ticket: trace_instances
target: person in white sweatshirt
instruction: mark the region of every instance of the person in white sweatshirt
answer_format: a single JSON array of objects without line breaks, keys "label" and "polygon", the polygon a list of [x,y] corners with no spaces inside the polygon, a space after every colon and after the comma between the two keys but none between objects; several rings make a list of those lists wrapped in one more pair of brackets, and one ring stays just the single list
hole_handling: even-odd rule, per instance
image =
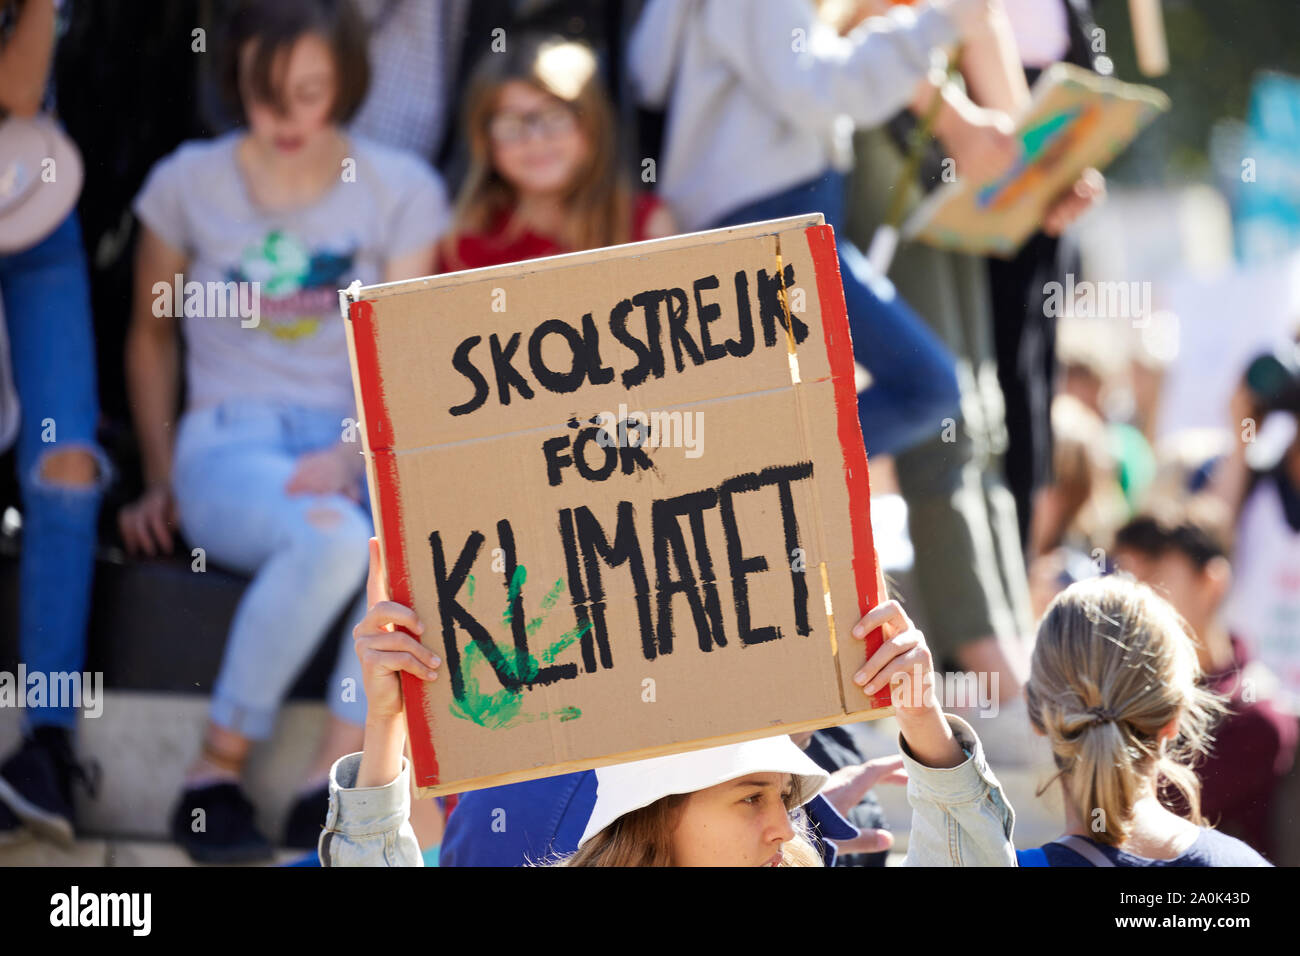
[{"label": "person in white sweatshirt", "polygon": [[[850,138],[855,126],[875,127],[911,103],[923,107],[936,92],[928,77],[934,53],[984,29],[990,0],[937,0],[915,7],[895,7],[887,17],[871,17],[843,38],[819,18],[813,0],[650,0],[629,39],[628,62],[635,89],[644,105],[667,110],[664,156],[656,172],[659,191],[688,232],[711,227],[733,210],[850,164]],[[971,110],[948,89],[944,97],[959,108],[971,129],[1001,126],[996,114]]]},{"label": "person in white sweatshirt", "polygon": [[878,125],[906,105],[923,114],[937,95],[943,97],[936,130],[966,169],[1007,159],[1012,143],[1010,119],[1003,114],[975,107],[950,85],[929,79],[933,54],[985,29],[992,0],[937,0],[870,18],[843,37],[820,20],[812,0],[650,0],[631,36],[628,57],[633,84],[644,105],[667,110],[664,152],[656,174],[658,189],[684,230],[690,231],[819,211],[836,230],[842,278],[857,361],[871,374],[872,384],[859,395],[859,412],[868,453],[895,454],[940,431],[945,419],[959,417],[959,394],[952,355],[843,235],[844,171],[852,164],[850,138],[855,127]]}]

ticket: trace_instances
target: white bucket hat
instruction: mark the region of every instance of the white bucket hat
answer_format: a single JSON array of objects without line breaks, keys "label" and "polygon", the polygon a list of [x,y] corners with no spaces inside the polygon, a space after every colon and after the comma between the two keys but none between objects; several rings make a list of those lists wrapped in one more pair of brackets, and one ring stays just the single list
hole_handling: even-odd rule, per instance
[{"label": "white bucket hat", "polygon": [[579,847],[624,814],[647,806],[668,795],[692,793],[753,773],[790,773],[793,777],[796,804],[801,806],[815,797],[829,778],[829,774],[812,761],[788,736],[784,735],[604,767],[596,769],[597,789],[596,799]]}]

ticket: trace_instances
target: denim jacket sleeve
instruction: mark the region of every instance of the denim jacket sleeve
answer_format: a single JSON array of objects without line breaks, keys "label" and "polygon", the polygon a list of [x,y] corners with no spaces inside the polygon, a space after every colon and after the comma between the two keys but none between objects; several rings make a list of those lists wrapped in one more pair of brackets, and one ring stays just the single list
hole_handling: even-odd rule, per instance
[{"label": "denim jacket sleeve", "polygon": [[359,751],[339,758],[331,768],[329,784],[329,807],[324,829],[318,843],[318,853],[322,867],[367,866],[424,866],[418,841],[409,821],[410,803],[410,770],[408,761],[403,756],[400,773],[392,782],[379,787],[357,788],[355,783],[362,755]]},{"label": "denim jacket sleeve", "polygon": [[900,735],[899,746],[908,775],[907,794],[913,813],[905,866],[1016,866],[1013,842],[1014,813],[997,779],[988,766],[978,737],[968,722],[954,715],[946,714],[946,718],[959,743],[968,755],[968,759],[957,767],[941,769],[924,766],[915,760]]}]

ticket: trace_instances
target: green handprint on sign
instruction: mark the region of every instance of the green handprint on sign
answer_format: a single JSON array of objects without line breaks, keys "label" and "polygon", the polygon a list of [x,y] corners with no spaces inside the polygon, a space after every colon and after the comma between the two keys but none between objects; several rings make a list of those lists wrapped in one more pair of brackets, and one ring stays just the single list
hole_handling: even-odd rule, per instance
[{"label": "green handprint on sign", "polygon": [[[582,637],[591,626],[589,622],[564,634],[541,653],[540,658],[530,653],[520,656],[516,650],[502,650],[504,665],[519,686],[514,690],[507,687],[489,694],[483,690],[478,675],[487,660],[478,642],[471,641],[464,651],[459,664],[463,694],[451,702],[450,711],[454,717],[470,721],[490,729],[501,729],[554,716],[563,722],[581,717],[581,710],[571,705],[552,712],[530,713],[523,711],[523,688],[536,678],[543,664],[552,664],[558,655]],[[524,628],[530,636],[540,629],[548,611],[553,609],[565,587],[564,578],[559,578],[540,602],[542,613],[528,620]],[[526,578],[526,568],[518,565],[508,586],[506,607],[502,615],[502,623],[509,628],[513,618],[512,611]]]}]

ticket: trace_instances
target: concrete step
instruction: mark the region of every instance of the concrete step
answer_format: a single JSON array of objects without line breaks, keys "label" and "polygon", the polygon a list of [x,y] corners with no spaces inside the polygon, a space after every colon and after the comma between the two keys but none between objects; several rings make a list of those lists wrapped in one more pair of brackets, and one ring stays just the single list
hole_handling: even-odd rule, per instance
[{"label": "concrete step", "polygon": [[[78,840],[72,848],[65,850],[43,840],[28,838],[12,844],[0,846],[0,867],[54,866],[67,867],[187,867],[198,866],[175,844],[114,838],[102,839],[92,837]],[[257,866],[280,866],[300,861],[308,851],[280,849],[272,862]]]},{"label": "concrete step", "polygon": [[[208,699],[199,695],[106,690],[101,717],[79,720],[76,747],[80,755],[97,760],[102,770],[98,799],[90,800],[74,787],[80,835],[105,839],[168,840],[168,819],[181,787],[184,771],[197,754],[208,711]],[[284,706],[273,737],[255,749],[247,766],[246,789],[258,809],[258,825],[273,841],[282,834],[285,816],[321,739],[328,710],[321,702],[290,702]],[[7,753],[20,742],[19,709],[0,709],[0,754]]]}]

